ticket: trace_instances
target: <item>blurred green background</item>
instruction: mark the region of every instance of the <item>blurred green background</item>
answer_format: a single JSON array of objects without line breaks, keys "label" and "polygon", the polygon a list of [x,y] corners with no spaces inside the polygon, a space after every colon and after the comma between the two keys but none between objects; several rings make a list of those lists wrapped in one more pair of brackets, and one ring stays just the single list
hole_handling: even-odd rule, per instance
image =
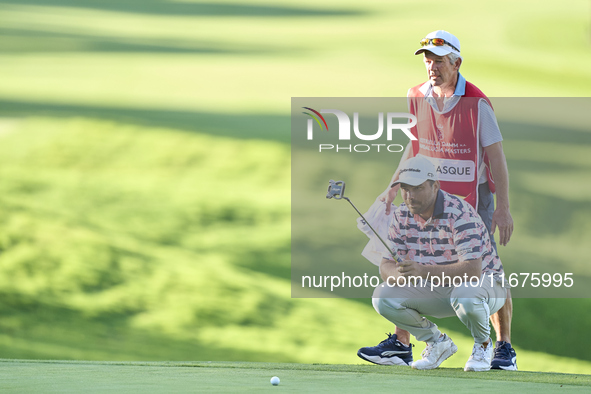
[{"label": "blurred green background", "polygon": [[[464,59],[461,72],[491,97],[569,97],[589,95],[591,50],[590,6],[588,1],[537,2],[405,1],[211,1],[13,0],[0,3],[0,358],[123,360],[229,360],[319,363],[360,363],[355,350],[379,342],[390,328],[366,300],[290,298],[290,98],[313,96],[405,96],[407,89],[426,79],[420,58],[412,55],[424,34],[442,27],[460,37]],[[542,166],[528,142],[505,135],[512,185],[511,194],[516,230],[513,241],[502,251],[528,260],[532,248],[546,247],[554,258],[585,263],[591,211],[588,177],[563,189],[550,187],[547,176],[558,172]],[[591,373],[590,300],[516,299],[513,338],[521,370]],[[557,140],[537,141],[545,149],[559,148],[560,165],[575,174],[588,174],[591,167],[589,127]],[[461,349],[445,366],[463,366],[472,346],[466,330],[451,319],[440,321]],[[550,221],[561,223],[559,239],[538,230]]]}]

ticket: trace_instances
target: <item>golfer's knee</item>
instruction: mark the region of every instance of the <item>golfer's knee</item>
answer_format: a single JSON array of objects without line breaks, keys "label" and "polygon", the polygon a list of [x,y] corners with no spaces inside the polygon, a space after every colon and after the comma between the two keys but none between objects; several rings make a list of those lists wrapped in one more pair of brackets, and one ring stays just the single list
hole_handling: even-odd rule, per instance
[{"label": "golfer's knee", "polygon": [[372,295],[372,303],[374,308],[378,314],[381,314],[379,310],[383,308],[382,303],[383,305],[383,296],[382,292],[383,292],[383,286],[379,286],[374,289],[374,291]]},{"label": "golfer's knee", "polygon": [[387,318],[390,318],[397,315],[407,308],[401,305],[405,300],[388,298],[373,298],[372,301],[375,310],[379,314]]},{"label": "golfer's knee", "polygon": [[381,315],[381,313],[380,312],[382,299],[378,298],[372,298],[372,302],[373,306],[377,313]]},{"label": "golfer's knee", "polygon": [[406,306],[403,305],[408,299],[402,290],[396,287],[392,288],[379,286],[374,291],[372,298],[372,304],[377,313],[387,318],[394,316],[402,311],[406,310]]},{"label": "golfer's knee", "polygon": [[451,301],[452,306],[458,315],[472,316],[478,313],[479,307],[481,303],[478,299],[473,298],[457,297],[453,297]]}]

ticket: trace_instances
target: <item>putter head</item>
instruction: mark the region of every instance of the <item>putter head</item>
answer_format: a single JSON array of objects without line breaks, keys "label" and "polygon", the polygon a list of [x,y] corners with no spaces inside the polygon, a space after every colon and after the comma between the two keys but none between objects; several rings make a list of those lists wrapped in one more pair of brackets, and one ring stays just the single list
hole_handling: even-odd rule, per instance
[{"label": "putter head", "polygon": [[329,199],[335,198],[336,199],[342,199],[344,196],[345,186],[345,182],[343,181],[335,181],[331,179],[329,182],[329,184],[327,193],[326,198]]}]

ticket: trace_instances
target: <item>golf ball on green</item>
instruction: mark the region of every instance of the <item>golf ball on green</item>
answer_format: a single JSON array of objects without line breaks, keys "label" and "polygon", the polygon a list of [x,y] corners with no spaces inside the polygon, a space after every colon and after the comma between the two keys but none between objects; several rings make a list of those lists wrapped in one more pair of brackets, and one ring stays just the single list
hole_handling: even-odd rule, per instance
[{"label": "golf ball on green", "polygon": [[275,386],[279,385],[280,381],[279,377],[275,376],[270,379],[271,384]]}]

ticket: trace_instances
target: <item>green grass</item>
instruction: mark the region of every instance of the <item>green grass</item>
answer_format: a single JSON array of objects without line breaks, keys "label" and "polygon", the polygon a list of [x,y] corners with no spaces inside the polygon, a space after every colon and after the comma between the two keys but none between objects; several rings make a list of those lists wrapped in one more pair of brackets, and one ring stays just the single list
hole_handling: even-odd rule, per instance
[{"label": "green grass", "polygon": [[[231,13],[237,2],[228,0],[205,5],[198,1],[126,1],[123,7],[112,2],[48,0],[0,2],[0,49],[2,58],[0,73],[5,76],[0,92],[1,98],[44,104],[56,103],[134,109],[201,111],[216,114],[287,114],[290,97],[333,96],[365,97],[380,96],[404,97],[408,88],[423,81],[425,74],[420,58],[413,55],[422,36],[441,26],[460,37],[465,60],[461,71],[490,96],[585,96],[590,80],[585,65],[590,59],[588,28],[588,2],[580,0],[562,2],[502,1],[483,5],[476,11],[471,9],[469,0],[457,1],[434,14],[424,11],[435,6],[431,1],[383,3],[379,1],[357,2],[284,2],[280,5],[263,0],[251,1]],[[160,15],[154,10],[186,6],[185,12],[164,12]]]},{"label": "green grass", "polygon": [[[356,349],[379,342],[392,327],[374,312],[367,300],[290,298],[290,98],[312,96],[404,96],[408,87],[425,79],[420,59],[412,55],[421,36],[441,26],[460,36],[465,60],[461,72],[491,96],[587,96],[589,51],[587,2],[495,2],[472,11],[472,2],[461,1],[441,7],[434,2],[283,2],[253,1],[238,6],[234,0],[217,2],[24,0],[0,2],[0,294],[0,356],[10,358],[89,360],[214,360],[357,364]],[[588,129],[564,128],[562,119],[548,119],[545,128],[535,125],[519,134],[505,134],[505,147],[511,171],[512,207],[517,225],[513,241],[502,253],[507,262],[537,260],[573,264],[584,270],[589,229],[589,183],[575,181],[589,171]],[[516,300],[513,336],[521,370],[591,373],[590,342],[585,340],[589,321],[589,300],[539,300]],[[462,367],[472,347],[464,327],[449,319],[440,323],[459,345],[460,353],[446,363],[446,367]],[[546,186],[550,176],[573,181],[567,191]],[[241,369],[247,385],[258,375],[269,388],[267,373]],[[53,372],[34,369],[45,364],[36,364],[29,370],[43,385]],[[117,375],[104,364],[89,364],[104,372],[97,384]],[[559,233],[548,231],[545,221],[566,218]],[[231,369],[209,369],[208,383],[219,386],[219,372]],[[497,110],[517,127],[511,106]],[[324,181],[326,174],[309,163],[311,174]],[[353,228],[349,241],[363,242],[363,236]],[[361,197],[361,206],[375,197],[369,193]],[[77,383],[76,370],[64,379]],[[373,374],[391,370],[366,367]],[[305,371],[294,371],[294,377],[307,376]],[[289,387],[288,376],[279,389]]]},{"label": "green grass", "polygon": [[[358,391],[391,392],[393,388],[407,392],[423,392],[427,391],[444,392],[535,392],[548,393],[563,389],[572,392],[588,392],[591,380],[588,375],[493,371],[478,373],[467,373],[460,369],[439,369],[431,371],[419,371],[403,367],[391,367],[317,364],[313,365],[268,363],[174,362],[157,363],[77,362],[17,360],[0,360],[0,388],[5,392],[89,392],[94,393],[118,391],[150,393],[155,392],[265,392],[269,391],[296,392],[325,392],[334,393]],[[279,376],[282,382],[274,388],[269,381],[272,376]]]},{"label": "green grass", "polygon": [[[0,169],[4,182],[0,185],[3,214],[2,262],[0,266],[3,302],[0,311],[0,343],[4,357],[42,359],[143,360],[210,360],[357,363],[356,349],[377,343],[391,326],[374,312],[367,300],[290,299],[289,194],[289,157],[287,147],[278,143],[234,140],[166,129],[153,129],[90,119],[32,118],[12,121],[10,131],[0,136]],[[581,354],[570,344],[553,356],[542,354],[548,330],[531,330],[531,325],[541,326],[550,321],[566,336],[563,343],[572,344],[586,326],[584,314],[575,313],[588,307],[572,300],[552,302],[555,307],[544,310],[551,302],[516,300],[516,309],[538,310],[526,319],[515,319],[514,334],[521,369],[585,373],[591,371],[591,363],[567,357]],[[446,366],[463,367],[472,346],[464,327],[448,318],[440,323],[461,347],[459,353]],[[566,309],[574,312],[568,322],[558,319]],[[353,240],[363,242],[363,237],[354,230]],[[233,160],[222,160],[223,155],[233,156]]]}]

